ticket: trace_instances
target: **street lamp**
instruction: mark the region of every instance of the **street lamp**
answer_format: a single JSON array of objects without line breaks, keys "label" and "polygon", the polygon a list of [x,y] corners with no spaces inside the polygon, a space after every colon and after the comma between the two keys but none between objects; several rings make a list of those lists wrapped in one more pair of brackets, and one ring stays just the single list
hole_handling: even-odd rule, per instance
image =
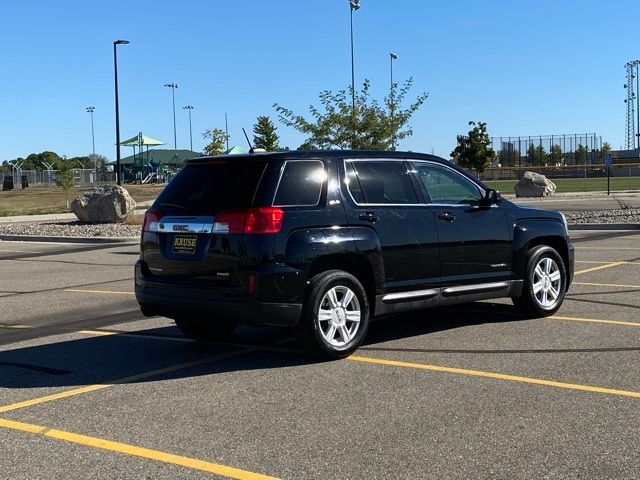
[{"label": "street lamp", "polygon": [[114,50],[114,69],[115,91],[115,100],[116,144],[116,177],[117,185],[121,185],[121,168],[120,145],[119,111],[118,86],[117,61],[117,45],[123,45],[131,43],[126,40],[117,40],[113,42]]},{"label": "street lamp", "polygon": [[390,51],[390,110],[392,133],[392,150],[395,150],[396,146],[395,145],[395,136],[394,113],[395,108],[394,97],[393,69],[393,61],[398,59],[398,55]]},{"label": "street lamp", "polygon": [[195,109],[194,108],[193,106],[189,105],[183,107],[184,110],[185,108],[188,112],[189,118],[189,122],[190,142],[190,150],[193,151],[192,134],[191,114],[191,110]]},{"label": "street lamp", "polygon": [[352,143],[351,147],[354,148],[355,138],[355,84],[354,61],[354,56],[353,33],[353,14],[354,10],[358,10],[360,7],[360,0],[349,0],[350,12],[350,35],[351,57],[351,83],[352,105],[352,118],[354,131],[353,134]]},{"label": "street lamp", "polygon": [[91,114],[91,121],[92,143],[92,148],[94,164],[94,176],[97,181],[97,160],[95,154],[95,147],[94,126],[93,115],[95,108],[96,107],[90,106],[86,107],[86,111]]},{"label": "street lamp", "polygon": [[172,90],[173,114],[173,118],[174,140],[174,150],[178,149],[177,148],[176,131],[176,125],[175,104],[175,89],[178,88],[178,85],[174,83],[168,83],[163,86],[173,89]]}]

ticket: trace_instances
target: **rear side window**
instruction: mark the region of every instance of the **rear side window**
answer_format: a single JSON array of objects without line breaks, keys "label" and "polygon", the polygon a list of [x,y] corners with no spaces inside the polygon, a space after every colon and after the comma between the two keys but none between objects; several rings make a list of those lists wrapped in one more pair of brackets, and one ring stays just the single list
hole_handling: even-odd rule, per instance
[{"label": "rear side window", "polygon": [[369,204],[419,204],[411,179],[403,162],[395,161],[349,161],[345,163],[349,190],[356,203]]},{"label": "rear side window", "polygon": [[244,208],[252,206],[255,194],[259,183],[266,166],[266,162],[230,162],[186,165],[162,192],[155,203],[159,207],[178,212],[182,211],[194,214],[214,214],[223,209],[234,208]]},{"label": "rear side window", "polygon": [[323,184],[327,177],[324,168],[323,162],[314,160],[303,160],[286,161],[282,173],[274,200],[274,206],[316,206],[319,202]]}]

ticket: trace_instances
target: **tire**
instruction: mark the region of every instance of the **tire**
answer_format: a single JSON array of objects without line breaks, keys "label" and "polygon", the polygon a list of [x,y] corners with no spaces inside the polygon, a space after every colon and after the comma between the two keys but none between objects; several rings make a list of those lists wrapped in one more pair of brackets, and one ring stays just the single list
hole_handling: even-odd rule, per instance
[{"label": "tire", "polygon": [[174,321],[181,332],[187,337],[195,340],[204,341],[219,341],[228,338],[236,329],[238,325],[231,323],[226,323],[222,324],[210,325],[204,320],[189,318],[175,318]]},{"label": "tire", "polygon": [[528,252],[522,293],[520,297],[512,299],[515,306],[523,314],[536,317],[553,315],[561,306],[566,292],[567,280],[566,268],[563,260],[556,250],[548,246],[536,246]]},{"label": "tire", "polygon": [[369,323],[369,301],[363,286],[357,278],[346,272],[338,270],[330,270],[316,275],[310,280],[304,304],[300,323],[295,330],[296,338],[305,351],[316,357],[326,360],[345,358],[355,351],[361,344],[366,334]]}]

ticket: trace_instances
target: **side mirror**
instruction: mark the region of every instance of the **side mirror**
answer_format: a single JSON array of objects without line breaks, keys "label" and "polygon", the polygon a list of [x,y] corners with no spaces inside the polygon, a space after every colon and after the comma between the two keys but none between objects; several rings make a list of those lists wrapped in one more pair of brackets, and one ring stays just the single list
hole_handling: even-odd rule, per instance
[{"label": "side mirror", "polygon": [[501,194],[499,191],[491,189],[487,189],[485,193],[485,196],[482,201],[482,205],[485,206],[489,206],[493,204],[498,204],[501,202],[502,198]]}]

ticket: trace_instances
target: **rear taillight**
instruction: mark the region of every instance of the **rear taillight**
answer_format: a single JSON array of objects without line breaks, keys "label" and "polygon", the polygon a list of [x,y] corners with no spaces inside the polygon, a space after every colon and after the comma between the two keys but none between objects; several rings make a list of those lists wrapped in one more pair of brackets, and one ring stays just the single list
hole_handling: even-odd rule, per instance
[{"label": "rear taillight", "polygon": [[163,212],[159,209],[155,208],[151,208],[146,211],[144,218],[143,226],[142,231],[157,231],[157,224],[159,220],[163,217]]},{"label": "rear taillight", "polygon": [[259,234],[278,233],[281,229],[284,216],[284,211],[276,207],[256,207],[256,208],[229,210],[221,212],[215,216],[214,233],[244,234]]}]

